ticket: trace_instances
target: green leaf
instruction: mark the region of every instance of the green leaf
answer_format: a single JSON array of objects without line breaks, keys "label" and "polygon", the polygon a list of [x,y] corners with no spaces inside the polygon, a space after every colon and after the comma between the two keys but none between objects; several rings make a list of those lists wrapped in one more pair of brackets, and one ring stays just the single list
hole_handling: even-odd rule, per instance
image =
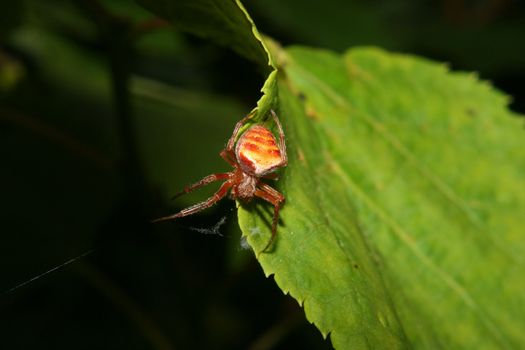
[{"label": "green leaf", "polygon": [[[280,106],[279,114],[285,128],[290,161],[275,187],[287,197],[273,251],[257,254],[266,275],[273,275],[278,285],[303,305],[307,316],[338,349],[448,348],[452,349],[521,348],[525,346],[525,281],[523,277],[525,248],[522,224],[525,211],[525,152],[523,122],[506,109],[508,98],[470,73],[448,72],[446,67],[417,57],[392,54],[373,48],[352,49],[343,55],[325,51],[295,47],[279,53],[278,93]],[[255,252],[261,252],[270,236],[271,206],[256,201],[240,208],[239,219],[242,231]]]},{"label": "green leaf", "polygon": [[269,72],[273,62],[270,54],[266,48],[259,33],[253,22],[239,0],[179,0],[175,1],[163,0],[135,0],[158,15],[167,19],[178,28],[202,37],[210,39],[222,45],[230,47],[238,53],[255,62],[267,72]]}]

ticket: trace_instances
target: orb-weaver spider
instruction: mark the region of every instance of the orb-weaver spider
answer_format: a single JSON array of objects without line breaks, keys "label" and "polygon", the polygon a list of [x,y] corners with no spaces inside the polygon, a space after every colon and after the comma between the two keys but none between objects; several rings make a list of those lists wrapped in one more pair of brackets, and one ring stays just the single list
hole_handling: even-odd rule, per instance
[{"label": "orb-weaver spider", "polygon": [[255,124],[251,126],[238,137],[242,127],[255,113],[251,113],[236,124],[232,135],[225,148],[220,152],[220,156],[234,168],[231,172],[223,173],[215,173],[207,176],[195,183],[186,187],[180,192],[174,196],[174,198],[190,192],[215,181],[225,181],[218,190],[211,198],[182,210],[178,213],[153,220],[155,222],[170,220],[191,215],[210,207],[226,196],[230,190],[230,197],[234,200],[238,199],[245,202],[249,201],[254,197],[258,197],[271,203],[274,207],[274,212],[271,231],[271,237],[262,252],[268,249],[275,238],[279,217],[279,211],[286,197],[260,179],[276,179],[274,172],[278,169],[287,165],[288,160],[286,150],[285,138],[282,126],[274,110],[269,110],[278,128],[279,134],[278,144],[270,130],[261,124]]}]

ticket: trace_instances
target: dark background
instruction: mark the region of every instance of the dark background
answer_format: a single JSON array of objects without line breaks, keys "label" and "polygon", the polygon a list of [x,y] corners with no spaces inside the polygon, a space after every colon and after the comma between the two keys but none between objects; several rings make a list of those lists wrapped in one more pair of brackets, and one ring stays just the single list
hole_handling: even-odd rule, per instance
[{"label": "dark background", "polygon": [[[210,173],[229,169],[218,156],[236,121],[255,106],[264,78],[253,65],[226,49],[175,30],[130,1],[104,1],[28,0],[19,2],[0,1],[0,183],[2,207],[0,213],[0,349],[201,349],[330,348],[313,325],[309,325],[296,301],[280,292],[272,278],[266,279],[251,252],[242,248],[233,202],[226,200],[203,213],[171,223],[150,225],[148,220],[176,211],[208,196],[215,187],[170,202],[169,197],[183,186]],[[525,113],[525,4],[520,1],[502,0],[470,1],[330,0],[308,2],[297,0],[253,0],[243,2],[261,31],[286,45],[299,44],[340,50],[359,45],[376,45],[391,50],[416,54],[448,63],[452,69],[474,71],[513,98],[511,109]],[[17,289],[9,289],[92,249],[92,253]],[[197,229],[211,229],[226,218],[217,235]]]}]

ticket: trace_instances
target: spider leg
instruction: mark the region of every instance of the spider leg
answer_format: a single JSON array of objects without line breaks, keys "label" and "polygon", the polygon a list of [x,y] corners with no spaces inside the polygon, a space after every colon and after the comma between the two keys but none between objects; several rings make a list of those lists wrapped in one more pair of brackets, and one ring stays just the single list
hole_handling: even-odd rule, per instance
[{"label": "spider leg", "polygon": [[277,180],[279,179],[279,175],[276,173],[269,173],[264,175],[263,174],[262,178],[267,179],[273,180]]},{"label": "spider leg", "polygon": [[288,164],[288,160],[286,146],[284,132],[281,124],[279,119],[276,114],[273,110],[270,110],[271,113],[274,120],[277,125],[279,133],[279,148],[281,152],[282,162],[278,165],[281,166],[285,166]]},{"label": "spider leg", "polygon": [[263,199],[271,203],[274,207],[274,212],[272,224],[272,232],[271,237],[265,247],[261,252],[265,252],[270,246],[275,239],[278,222],[279,218],[279,214],[280,208],[285,199],[283,195],[265,183],[261,183],[259,188],[255,191],[255,196]]},{"label": "spider leg", "polygon": [[233,152],[229,151],[226,149],[225,149],[220,152],[220,156],[228,163],[232,166],[235,167],[237,167],[237,163],[234,156]]},{"label": "spider leg", "polygon": [[239,121],[236,125],[224,151],[229,152],[232,156],[234,153],[234,145],[240,129],[246,123],[248,119],[252,118],[255,114],[255,111],[252,111],[252,112]]},{"label": "spider leg", "polygon": [[208,184],[216,181],[229,179],[232,175],[231,173],[215,173],[217,174],[212,174],[205,177],[199,181],[193,184],[187,186],[182,190],[176,194],[172,196],[172,200],[184,194],[191,192]]},{"label": "spider leg", "polygon": [[234,145],[237,138],[239,132],[242,127],[246,122],[249,119],[255,114],[255,110],[242,119],[235,125],[232,135],[228,141],[226,147],[220,152],[220,156],[228,163],[233,167],[237,167],[237,163],[234,150]]},{"label": "spider leg", "polygon": [[198,212],[210,207],[226,196],[230,188],[232,187],[233,183],[232,181],[225,181],[221,186],[217,192],[211,197],[204,201],[184,209],[179,212],[175,214],[159,218],[152,221],[152,223],[161,221],[165,221],[187,216]]}]

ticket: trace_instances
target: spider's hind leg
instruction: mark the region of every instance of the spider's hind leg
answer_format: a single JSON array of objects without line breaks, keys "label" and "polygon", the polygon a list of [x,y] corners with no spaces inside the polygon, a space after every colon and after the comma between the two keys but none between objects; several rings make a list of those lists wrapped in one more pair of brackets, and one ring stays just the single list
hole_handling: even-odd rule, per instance
[{"label": "spider's hind leg", "polygon": [[274,213],[272,223],[271,237],[264,248],[260,253],[265,252],[271,245],[276,237],[277,227],[279,219],[279,214],[281,206],[284,202],[285,198],[282,194],[267,184],[261,183],[260,188],[255,191],[255,196],[259,197],[269,202],[274,205]]}]

